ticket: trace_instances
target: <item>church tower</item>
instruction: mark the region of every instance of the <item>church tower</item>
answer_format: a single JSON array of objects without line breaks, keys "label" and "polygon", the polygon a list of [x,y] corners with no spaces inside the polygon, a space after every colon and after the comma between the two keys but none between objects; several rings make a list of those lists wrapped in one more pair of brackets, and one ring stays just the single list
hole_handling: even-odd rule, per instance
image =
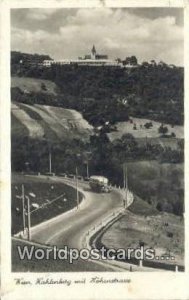
[{"label": "church tower", "polygon": [[91,59],[96,59],[96,50],[94,44],[91,51]]}]

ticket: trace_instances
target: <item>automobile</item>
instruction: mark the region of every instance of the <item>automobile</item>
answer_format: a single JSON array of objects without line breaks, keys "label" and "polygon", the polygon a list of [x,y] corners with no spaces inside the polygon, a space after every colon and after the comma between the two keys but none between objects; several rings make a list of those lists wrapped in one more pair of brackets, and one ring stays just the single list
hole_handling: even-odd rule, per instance
[{"label": "automobile", "polygon": [[103,186],[101,190],[102,192],[106,193],[110,193],[112,190],[113,189],[109,186]]},{"label": "automobile", "polygon": [[111,192],[111,188],[108,184],[108,179],[106,177],[99,175],[92,175],[94,176],[90,176],[89,183],[90,186],[93,191],[101,193],[107,193]]},{"label": "automobile", "polygon": [[48,172],[43,174],[46,176],[55,176],[55,173],[51,172]]},{"label": "automobile", "polygon": [[65,173],[60,173],[59,176],[63,177],[67,177],[67,174]]},{"label": "automobile", "polygon": [[88,177],[84,177],[84,181],[89,181],[91,179]]},{"label": "automobile", "polygon": [[75,178],[75,175],[74,174],[68,174],[68,178],[73,178],[71,179]]}]

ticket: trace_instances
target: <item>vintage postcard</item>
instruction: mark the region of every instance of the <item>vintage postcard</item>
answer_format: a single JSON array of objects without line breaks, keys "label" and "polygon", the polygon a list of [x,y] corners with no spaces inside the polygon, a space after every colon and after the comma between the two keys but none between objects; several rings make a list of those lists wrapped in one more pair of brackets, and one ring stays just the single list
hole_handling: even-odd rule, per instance
[{"label": "vintage postcard", "polygon": [[1,1],[1,155],[1,212],[2,218],[1,235],[2,299],[110,299],[189,299],[188,276],[188,195],[188,94],[187,90],[189,57],[188,33],[189,27],[189,1],[83,1]]}]

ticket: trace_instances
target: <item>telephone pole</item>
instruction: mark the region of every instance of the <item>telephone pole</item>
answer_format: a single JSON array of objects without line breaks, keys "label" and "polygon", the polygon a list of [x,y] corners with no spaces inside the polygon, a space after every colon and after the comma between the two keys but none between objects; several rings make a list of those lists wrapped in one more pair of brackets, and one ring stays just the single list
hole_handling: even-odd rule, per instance
[{"label": "telephone pole", "polygon": [[89,178],[89,164],[88,159],[86,164],[87,168],[87,178]]},{"label": "telephone pole", "polygon": [[51,148],[49,148],[49,173],[53,172],[52,171],[52,161]]},{"label": "telephone pole", "polygon": [[[125,177],[125,164],[123,164],[123,189],[125,194],[125,182],[126,184]],[[125,200],[123,196],[123,208],[125,205]],[[124,194],[124,196],[125,196],[125,195]]]},{"label": "telephone pole", "polygon": [[127,201],[128,187],[127,168],[126,164],[124,162],[123,167],[123,187],[125,195],[124,194],[123,203],[124,208],[128,207],[127,206]]},{"label": "telephone pole", "polygon": [[22,211],[23,225],[23,234],[25,234],[26,223],[25,220],[25,195],[24,186],[22,183],[22,197],[21,195],[22,201]]},{"label": "telephone pole", "polygon": [[125,197],[126,195],[125,202],[125,208],[127,208],[127,202],[128,198],[127,200],[128,192],[128,182],[127,169],[127,165],[125,168],[125,183],[126,189],[126,193]]},{"label": "telephone pole", "polygon": [[31,238],[31,234],[30,230],[31,226],[30,211],[30,200],[29,196],[26,196],[27,200],[27,210],[28,224],[28,240],[32,239]]},{"label": "telephone pole", "polygon": [[76,181],[76,196],[77,206],[77,210],[79,207],[79,197],[78,184],[78,170],[76,166],[76,179],[75,177]]}]

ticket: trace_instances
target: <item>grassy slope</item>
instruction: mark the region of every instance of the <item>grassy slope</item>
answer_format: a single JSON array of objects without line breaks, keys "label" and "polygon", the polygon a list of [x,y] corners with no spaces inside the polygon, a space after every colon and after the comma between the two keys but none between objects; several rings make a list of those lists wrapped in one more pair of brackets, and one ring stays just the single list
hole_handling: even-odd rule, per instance
[{"label": "grassy slope", "polygon": [[20,137],[27,136],[29,135],[29,131],[26,126],[24,126],[14,114],[11,114],[11,130],[12,134],[13,134],[19,138]]},{"label": "grassy slope", "polygon": [[52,140],[59,140],[73,138],[77,138],[88,139],[93,129],[86,120],[84,120],[81,114],[73,110],[66,109],[41,105],[29,105],[18,103],[13,103],[12,106],[12,112],[11,110],[13,116],[12,121],[12,134],[15,136],[20,135],[19,130],[19,123],[20,125],[20,132],[23,132],[23,126],[26,128],[30,136],[36,138],[34,137],[43,138],[45,134],[45,136]]},{"label": "grassy slope", "polygon": [[158,214],[158,210],[156,208],[149,204],[145,201],[143,200],[139,197],[135,195],[134,201],[133,202],[129,208],[128,207],[129,211],[130,211],[136,214],[147,216],[150,215],[154,215]]},{"label": "grassy slope", "polygon": [[[103,235],[102,240],[103,243],[110,248],[115,247],[117,248],[138,247],[139,241],[143,241],[147,247],[154,247],[158,256],[166,253],[170,250],[171,254],[175,255],[177,263],[184,264],[184,223],[182,217],[174,215],[170,213],[160,213],[156,208],[157,201],[163,204],[167,202],[172,203],[175,201],[183,201],[179,191],[184,189],[183,164],[160,164],[156,161],[140,161],[138,162],[132,162],[128,163],[129,186],[138,196],[135,195],[135,199],[125,216],[110,227],[108,231]],[[148,204],[147,200],[151,200],[152,204]],[[168,237],[169,233],[173,235],[172,237]],[[164,225],[168,222],[168,226]],[[146,201],[142,200],[141,198],[145,199]]]},{"label": "grassy slope", "polygon": [[137,196],[156,207],[157,205],[161,206],[164,211],[166,211],[180,214],[184,200],[184,164],[171,164],[167,163],[162,164],[157,161],[137,161],[128,163],[128,171],[129,177],[128,179],[130,188]]},{"label": "grassy slope", "polygon": [[[64,128],[67,127],[67,129],[72,130],[72,132],[81,130],[86,127],[89,128],[89,124],[83,119],[79,113],[73,110],[64,110],[60,108],[44,106],[37,106],[42,110],[46,110],[46,114],[48,109],[48,113],[54,116],[54,120],[50,120],[50,126],[48,126],[48,116],[46,115],[47,122],[43,116],[42,117],[40,123],[38,117],[35,125],[28,125],[27,122],[31,123],[33,121],[31,119],[26,121],[24,125],[29,131],[31,136],[36,137],[40,137],[44,135],[48,135],[51,130],[51,126],[54,133],[52,131],[49,138],[54,140],[55,139],[65,137],[63,134],[64,130],[61,130],[60,124],[60,120],[65,119],[69,122],[66,125],[64,121]],[[143,144],[147,141],[153,144],[159,143],[163,146],[169,146],[174,149],[178,147],[177,146],[178,139],[183,138],[184,134],[183,126],[176,126],[175,125],[173,129],[169,124],[165,124],[168,128],[168,134],[171,134],[173,131],[176,135],[176,138],[161,138],[158,130],[160,123],[152,120],[153,126],[151,129],[145,129],[143,125],[151,120],[136,118],[131,118],[133,119],[133,123],[126,122],[120,122],[116,124],[118,131],[114,132],[108,134],[111,140],[113,140],[117,138],[121,138],[122,135],[126,133],[131,133],[137,140],[139,144]],[[48,80],[20,77],[13,76],[11,82],[11,87],[19,87],[22,91],[37,92],[42,92],[48,94],[57,94],[57,89],[56,85],[52,82]],[[12,130],[14,134],[18,133],[18,122],[23,123],[23,116],[19,116],[15,115],[18,120],[17,125],[13,119],[12,126],[13,124]],[[79,122],[75,122],[72,124],[67,120],[76,118],[81,120]],[[133,124],[135,122],[137,126],[137,130],[133,130]],[[46,90],[43,90],[41,86],[43,82],[44,86],[45,84]],[[30,111],[37,109],[33,107],[30,107]],[[42,112],[37,111],[38,115],[42,115]],[[36,128],[31,128],[37,126],[38,128],[36,133]],[[15,126],[17,129],[17,133],[14,129]],[[142,125],[142,128],[139,126]],[[35,117],[34,120],[36,121]]]},{"label": "grassy slope", "polygon": [[[117,138],[121,138],[123,134],[129,133],[133,135],[137,140],[138,144],[143,144],[147,142],[149,142],[152,144],[158,144],[158,143],[165,147],[166,145],[166,147],[170,146],[172,148],[177,148],[177,144],[178,140],[184,138],[184,130],[183,126],[174,126],[173,128],[168,124],[164,124],[168,129],[168,134],[175,133],[176,137],[177,138],[163,138],[159,137],[161,136],[158,132],[158,128],[159,128],[161,124],[160,122],[152,121],[147,119],[137,118],[132,118],[133,122],[134,123],[126,122],[120,122],[116,124],[117,130],[117,131],[108,134],[108,135],[112,141],[113,140]],[[153,126],[153,127],[149,129],[145,129],[144,124],[148,122],[152,122]],[[133,124],[135,123],[137,127],[137,130],[133,130]],[[139,126],[141,125],[142,127]]]},{"label": "grassy slope", "polygon": [[[20,260],[17,247],[20,246],[21,248],[27,245],[28,247],[29,252],[30,250],[32,245],[27,243],[27,240],[26,242],[21,240],[12,239],[12,272],[36,272],[40,273],[45,272],[82,272],[87,271],[91,272],[108,271],[112,271],[112,269],[108,269],[108,267],[104,267],[100,265],[94,264],[88,260],[87,263],[83,260],[82,259],[74,260],[72,264],[70,264],[68,260],[64,259],[58,260],[60,259],[53,259],[53,255],[54,254],[50,255],[50,259],[46,260],[45,259],[39,260],[38,258],[38,260],[34,258],[31,260],[23,259],[25,260]],[[37,249],[43,249],[45,250],[46,248],[42,246],[36,246],[34,247],[37,251]]]},{"label": "grassy slope", "polygon": [[[45,137],[50,140],[54,141],[71,138],[78,138],[87,139],[91,133],[93,129],[88,123],[87,121],[83,119],[82,115],[76,111],[57,107],[42,105],[29,105],[18,103],[12,103],[11,113],[12,115],[12,133],[14,137],[25,136],[29,135],[30,137],[37,138],[41,138]],[[20,77],[13,76],[11,80],[11,87],[19,87],[22,91],[26,92],[42,92],[46,94],[50,94],[57,95],[57,86],[52,82],[48,80]],[[42,84],[45,85],[45,91],[42,87]]]},{"label": "grassy slope", "polygon": [[[57,95],[57,86],[53,82],[49,80],[32,78],[22,77],[13,76],[11,79],[11,87],[19,87],[22,91],[29,92],[42,92],[46,94],[52,94]],[[44,84],[46,88],[45,90],[40,86],[43,84]]]},{"label": "grassy slope", "polygon": [[[55,216],[73,208],[76,204],[75,194],[75,190],[71,187],[60,183],[55,183],[50,179],[44,179],[37,177],[33,177],[16,174],[13,174],[12,179],[12,233],[16,233],[22,230],[22,202],[19,196],[21,196],[21,185],[24,184],[25,192],[26,195],[30,195],[28,194],[33,192],[34,196],[30,196],[31,211],[35,210],[35,205],[33,208],[33,204],[38,204],[41,208],[35,212],[31,213],[31,224],[34,225],[51,218]],[[62,195],[60,199],[56,201],[51,204],[50,201],[61,195]]]},{"label": "grassy slope", "polygon": [[[169,253],[175,257],[175,261],[180,264],[184,264],[184,226],[183,222],[180,218],[170,214],[162,213],[162,214],[145,217],[141,215],[137,215],[129,213],[126,213],[126,215],[122,217],[122,219],[115,223],[102,237],[102,241],[107,247],[112,248],[127,248],[131,247],[135,249],[138,247],[140,242],[144,242],[145,247],[151,247],[155,249],[157,255],[164,255]],[[168,222],[168,226],[164,225]],[[173,234],[170,238],[169,234]]]},{"label": "grassy slope", "polygon": [[[130,247],[136,249],[139,245],[140,241],[144,242],[145,247],[151,247],[155,249],[157,255],[162,256],[160,255],[170,254],[176,257],[173,263],[177,262],[182,265],[184,264],[184,226],[183,219],[174,215],[165,213],[159,213],[150,205],[145,202],[137,197],[134,202],[129,209],[122,218],[111,226],[107,232],[103,235],[102,239],[102,243],[111,248],[122,248],[126,249]],[[165,224],[168,223],[168,226]],[[170,237],[170,233],[172,236]],[[171,261],[168,262],[172,263]]]},{"label": "grassy slope", "polygon": [[41,125],[36,119],[36,118],[31,117],[25,110],[21,109],[20,108],[19,103],[18,105],[15,103],[11,103],[11,130],[12,134],[14,137],[27,136],[27,135],[34,138],[42,138],[44,135],[44,129]]},{"label": "grassy slope", "polygon": [[[18,247],[23,247],[28,245],[29,252],[31,249],[31,245],[29,245],[23,241],[13,240],[12,241],[12,272],[48,272],[52,271],[50,272],[77,271],[75,270],[75,266],[70,264],[65,260],[60,261],[58,260],[53,260],[53,257],[49,260],[38,260],[34,258],[31,260],[23,259],[25,260],[20,260],[18,250],[17,246]],[[37,247],[36,245],[34,249],[42,249],[46,250],[46,248],[42,246]]]}]

